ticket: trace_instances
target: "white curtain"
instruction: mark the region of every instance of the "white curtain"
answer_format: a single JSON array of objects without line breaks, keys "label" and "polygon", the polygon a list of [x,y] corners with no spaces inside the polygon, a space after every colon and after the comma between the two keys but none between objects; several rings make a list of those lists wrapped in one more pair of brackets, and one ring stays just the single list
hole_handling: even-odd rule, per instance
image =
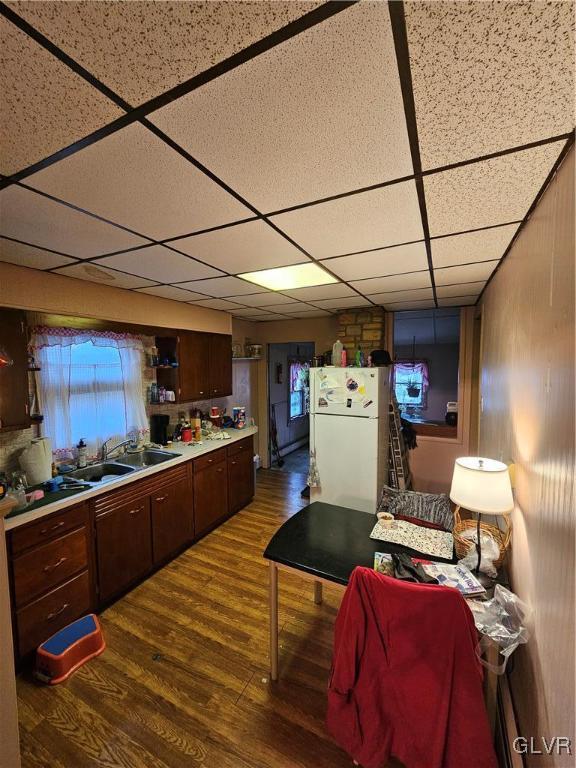
[{"label": "white curtain", "polygon": [[131,335],[106,332],[87,332],[70,329],[36,328],[32,336],[32,347],[41,370],[38,377],[41,412],[44,416],[45,434],[51,438],[54,449],[60,452],[71,450],[82,438],[87,442],[89,455],[97,454],[103,442],[109,438],[120,441],[129,434],[135,437],[148,429],[142,380],[143,345],[139,338]]}]

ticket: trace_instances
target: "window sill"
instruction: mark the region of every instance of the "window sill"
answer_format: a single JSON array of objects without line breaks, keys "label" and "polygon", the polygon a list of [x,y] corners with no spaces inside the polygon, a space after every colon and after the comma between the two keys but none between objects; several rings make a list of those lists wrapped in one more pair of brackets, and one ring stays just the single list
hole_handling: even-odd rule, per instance
[{"label": "window sill", "polygon": [[429,424],[418,422],[409,422],[417,435],[429,437],[437,437],[453,439],[457,438],[457,426],[441,425]]}]

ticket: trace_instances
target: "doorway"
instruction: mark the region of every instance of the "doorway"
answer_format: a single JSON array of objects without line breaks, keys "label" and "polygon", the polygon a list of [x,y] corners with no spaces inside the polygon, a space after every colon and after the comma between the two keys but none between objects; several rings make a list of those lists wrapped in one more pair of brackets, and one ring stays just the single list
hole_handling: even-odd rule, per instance
[{"label": "doorway", "polygon": [[305,479],[308,471],[309,443],[309,369],[315,346],[313,342],[269,343],[268,350],[269,436],[269,467],[274,470],[299,475]]}]

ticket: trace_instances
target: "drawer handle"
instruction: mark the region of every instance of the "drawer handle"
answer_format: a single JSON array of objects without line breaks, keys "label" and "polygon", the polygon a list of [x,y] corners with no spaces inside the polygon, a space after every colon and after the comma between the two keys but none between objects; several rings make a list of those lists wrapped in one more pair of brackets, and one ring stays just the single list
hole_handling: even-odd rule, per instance
[{"label": "drawer handle", "polygon": [[63,556],[56,563],[49,565],[45,566],[43,570],[45,573],[49,573],[53,571],[64,563],[67,559],[67,557]]},{"label": "drawer handle", "polygon": [[236,461],[232,461],[231,463],[233,466],[237,464],[237,463]]},{"label": "drawer handle", "polygon": [[220,473],[224,472],[223,471],[223,468],[221,467],[220,467],[216,470]]},{"label": "drawer handle", "polygon": [[130,510],[129,513],[130,515],[134,515],[141,511],[143,508],[144,507],[140,507]]},{"label": "drawer handle", "polygon": [[59,521],[59,522],[52,526],[47,528],[41,529],[40,534],[43,535],[49,532],[55,531],[56,530],[63,526],[64,526],[65,522],[64,520]]},{"label": "drawer handle", "polygon": [[202,391],[200,391],[199,394],[202,395],[205,393]]},{"label": "drawer handle", "polygon": [[65,611],[69,606],[69,604],[65,603],[57,610],[51,613],[46,616],[46,620],[51,620],[55,618]]},{"label": "drawer handle", "polygon": [[155,502],[160,503],[164,501],[168,498],[166,494],[165,496],[157,497],[155,498]]},{"label": "drawer handle", "polygon": [[213,463],[214,460],[210,458],[209,460],[208,458],[208,462],[209,464]]}]

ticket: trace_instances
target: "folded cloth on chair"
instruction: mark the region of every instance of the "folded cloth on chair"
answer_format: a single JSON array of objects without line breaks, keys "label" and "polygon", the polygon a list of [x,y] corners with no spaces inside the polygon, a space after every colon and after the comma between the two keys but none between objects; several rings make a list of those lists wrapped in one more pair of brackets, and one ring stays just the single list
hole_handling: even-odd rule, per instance
[{"label": "folded cloth on chair", "polygon": [[385,511],[397,516],[403,516],[421,519],[426,521],[432,522],[446,530],[452,531],[453,525],[453,516],[449,496],[445,494],[435,494],[401,490],[395,489],[388,486],[383,486],[377,511]]}]

